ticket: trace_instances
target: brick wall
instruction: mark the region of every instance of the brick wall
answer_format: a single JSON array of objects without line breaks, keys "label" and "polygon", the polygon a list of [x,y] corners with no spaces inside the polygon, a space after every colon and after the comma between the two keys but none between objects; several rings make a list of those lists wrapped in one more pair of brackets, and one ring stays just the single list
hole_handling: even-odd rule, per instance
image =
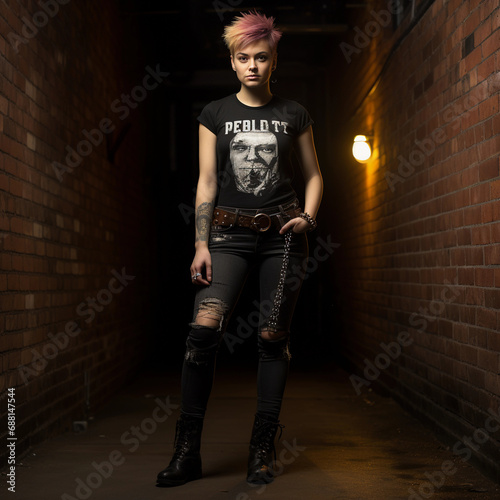
[{"label": "brick wall", "polygon": [[[374,14],[390,8],[388,2],[374,2],[366,10],[353,13],[350,29],[341,40],[352,47],[332,45],[337,55],[330,72],[333,89],[340,78],[341,82],[336,117],[335,144],[324,173],[329,186],[342,186],[326,201],[323,210],[336,215],[328,222],[340,245],[333,269],[337,291],[332,303],[336,306],[340,349],[351,364],[353,390],[360,393],[374,387],[383,388],[414,413],[438,430],[441,437],[458,452],[466,447],[460,441],[470,436],[469,452],[463,451],[461,457],[479,465],[489,474],[500,479],[498,459],[500,433],[494,431],[500,419],[487,420],[500,409],[499,355],[500,351],[500,188],[499,165],[500,138],[499,93],[500,10],[496,1],[437,0],[431,3],[417,2],[414,20],[409,12],[398,27],[373,25]],[[366,165],[354,162],[349,149],[355,134],[373,134],[374,155]],[[368,34],[368,42],[359,33]]]},{"label": "brick wall", "polygon": [[[72,421],[88,418],[135,371],[143,356],[148,333],[149,301],[148,295],[154,270],[154,246],[149,229],[153,225],[144,174],[144,140],[141,105],[160,83],[160,75],[148,76],[128,21],[118,12],[117,2],[25,1],[6,0],[0,3],[0,203],[0,261],[0,390],[0,435],[3,443],[7,429],[5,396],[8,387],[16,387],[17,457],[35,443],[70,427]],[[127,131],[119,145],[120,133]]]}]

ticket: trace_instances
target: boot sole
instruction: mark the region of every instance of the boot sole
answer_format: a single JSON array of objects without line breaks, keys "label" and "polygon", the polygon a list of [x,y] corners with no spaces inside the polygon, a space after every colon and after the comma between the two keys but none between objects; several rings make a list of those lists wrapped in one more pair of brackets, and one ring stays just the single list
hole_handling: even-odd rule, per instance
[{"label": "boot sole", "polygon": [[256,475],[247,476],[247,483],[252,484],[268,484],[274,481],[274,476],[271,477],[267,476],[262,476],[254,474]]},{"label": "boot sole", "polygon": [[157,484],[159,484],[165,486],[179,486],[191,481],[197,480],[202,478],[202,474],[200,473],[189,477],[190,478],[180,480],[158,479],[157,480]]}]

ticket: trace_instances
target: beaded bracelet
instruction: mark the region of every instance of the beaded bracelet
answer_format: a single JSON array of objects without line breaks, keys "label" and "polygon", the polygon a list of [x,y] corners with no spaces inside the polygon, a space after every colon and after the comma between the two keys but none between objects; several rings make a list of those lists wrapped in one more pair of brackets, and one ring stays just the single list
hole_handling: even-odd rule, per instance
[{"label": "beaded bracelet", "polygon": [[300,213],[299,216],[310,224],[311,228],[310,230],[312,230],[316,228],[317,226],[317,221],[306,212],[304,213]]}]

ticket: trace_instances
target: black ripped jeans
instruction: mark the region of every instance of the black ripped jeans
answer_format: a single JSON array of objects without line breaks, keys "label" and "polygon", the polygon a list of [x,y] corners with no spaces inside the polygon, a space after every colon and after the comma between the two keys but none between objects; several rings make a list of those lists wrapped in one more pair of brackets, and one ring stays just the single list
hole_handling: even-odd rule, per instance
[{"label": "black ripped jeans", "polygon": [[[282,266],[284,247],[284,236],[275,228],[259,233],[247,228],[228,228],[212,227],[209,244],[212,261],[212,283],[208,286],[200,287],[196,294],[193,320],[186,343],[187,347],[182,370],[182,396],[181,413],[204,417],[212,386],[217,352],[228,322],[249,273],[258,273],[260,290],[259,307],[258,343],[259,361],[257,376],[257,413],[278,420],[289,367],[289,331],[293,313],[301,286],[308,253],[307,234],[293,233],[290,250],[290,257],[277,327],[277,336],[272,340],[267,340],[260,335],[266,330],[268,318],[271,312]],[[217,320],[219,327],[208,327],[197,324],[196,319],[201,314]]]}]

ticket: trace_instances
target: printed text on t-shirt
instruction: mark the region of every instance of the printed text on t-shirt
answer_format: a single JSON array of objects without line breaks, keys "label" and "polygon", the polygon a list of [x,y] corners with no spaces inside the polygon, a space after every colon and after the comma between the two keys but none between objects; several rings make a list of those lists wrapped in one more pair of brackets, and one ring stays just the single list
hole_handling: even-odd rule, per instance
[{"label": "printed text on t-shirt", "polygon": [[259,131],[268,131],[281,132],[288,135],[287,127],[289,122],[274,120],[264,120],[245,120],[225,121],[225,134],[242,132]]}]

